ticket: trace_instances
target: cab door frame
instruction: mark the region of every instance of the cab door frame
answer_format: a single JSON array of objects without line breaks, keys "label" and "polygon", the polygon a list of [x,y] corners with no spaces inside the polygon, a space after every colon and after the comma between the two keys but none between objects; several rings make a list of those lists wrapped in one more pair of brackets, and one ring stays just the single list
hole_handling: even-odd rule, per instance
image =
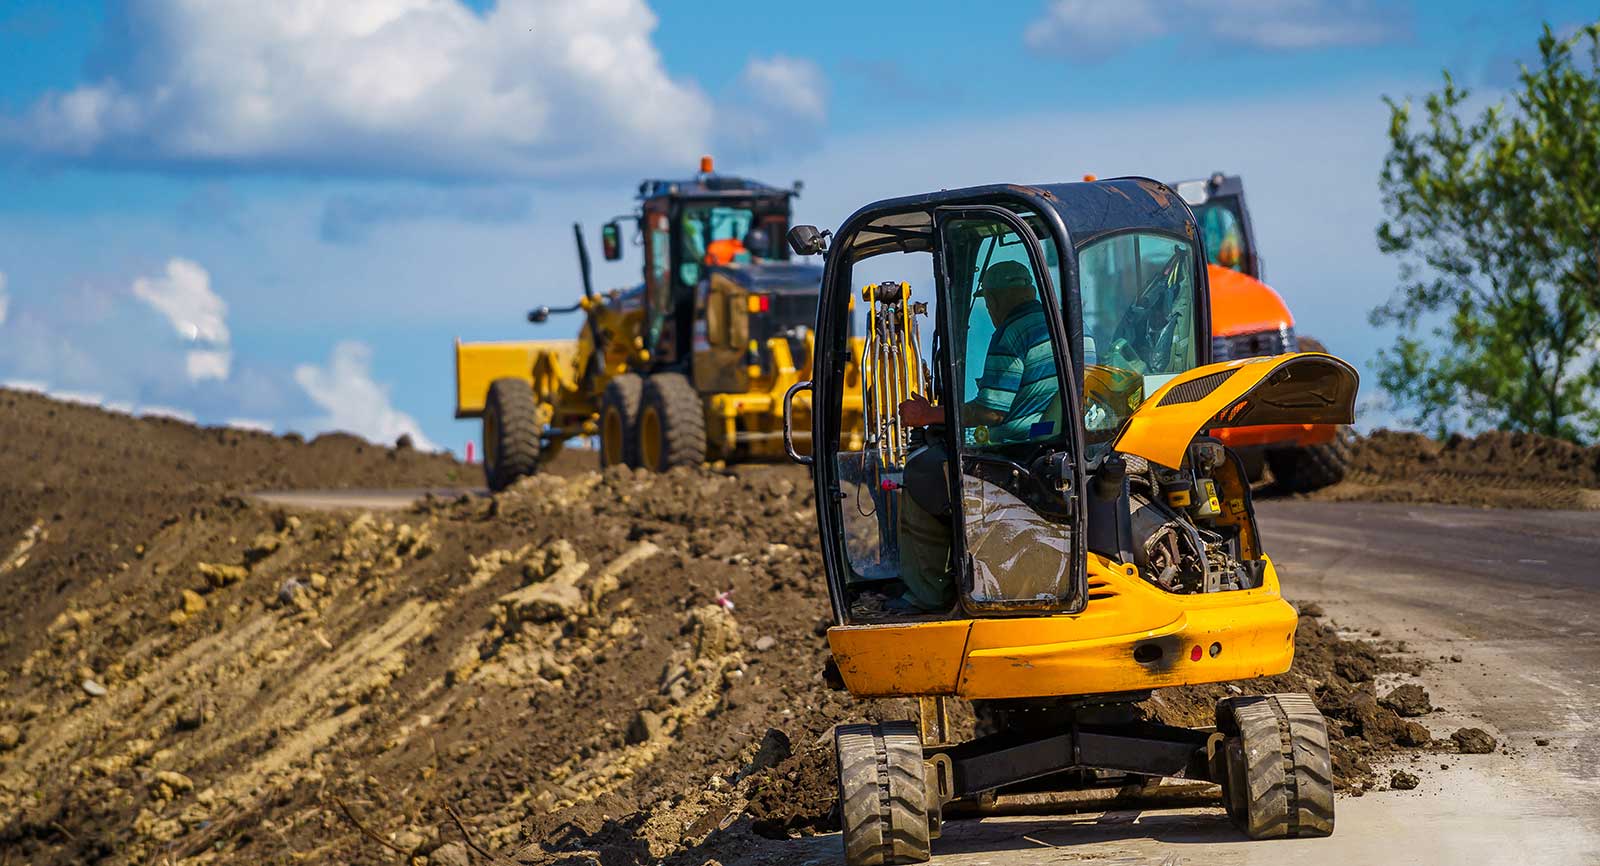
[{"label": "cab door frame", "polygon": [[[948,473],[954,526],[964,531],[951,531],[953,560],[960,565],[958,605],[965,613],[990,617],[1013,615],[1036,615],[1042,610],[1054,613],[1079,613],[1087,603],[1086,521],[1081,499],[1086,479],[1077,373],[1057,285],[1037,235],[1015,211],[997,204],[979,203],[934,207],[933,256],[940,326],[945,333],[941,400],[953,417],[946,427],[946,449],[956,462],[957,472]],[[973,575],[966,547],[965,520],[962,492],[962,439],[960,418],[961,382],[948,336],[954,332],[952,284],[944,232],[951,221],[987,218],[1007,226],[1022,240],[1033,272],[1049,329],[1062,409],[1060,439],[1065,449],[1066,489],[1060,492],[1071,515],[1071,525],[1062,528],[1070,535],[1072,555],[1068,573],[1068,583],[1055,605],[1027,605],[1011,602],[985,604],[972,601]],[[1068,239],[1053,236],[1062,272],[1067,271]]]}]

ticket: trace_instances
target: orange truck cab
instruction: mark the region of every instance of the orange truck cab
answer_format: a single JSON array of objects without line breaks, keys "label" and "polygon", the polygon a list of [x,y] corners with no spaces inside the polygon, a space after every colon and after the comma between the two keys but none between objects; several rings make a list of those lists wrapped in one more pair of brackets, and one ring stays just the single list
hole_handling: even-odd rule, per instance
[{"label": "orange truck cab", "polygon": [[[1240,178],[1218,172],[1202,180],[1185,181],[1172,185],[1192,208],[1204,239],[1211,292],[1212,358],[1216,361],[1325,349],[1318,341],[1297,335],[1295,319],[1281,296],[1263,281],[1263,268]],[[1253,477],[1260,478],[1263,467],[1271,467],[1274,481],[1282,488],[1302,493],[1342,481],[1349,456],[1341,428],[1334,425],[1292,424],[1234,428],[1218,431],[1218,438],[1242,456]]]}]

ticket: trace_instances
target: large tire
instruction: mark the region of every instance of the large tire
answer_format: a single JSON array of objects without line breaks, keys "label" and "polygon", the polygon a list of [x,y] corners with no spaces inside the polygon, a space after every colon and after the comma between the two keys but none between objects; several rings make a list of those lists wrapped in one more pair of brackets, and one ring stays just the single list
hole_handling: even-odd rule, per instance
[{"label": "large tire", "polygon": [[612,378],[603,392],[600,404],[600,465],[602,469],[614,465],[639,466],[639,456],[637,425],[644,384],[643,379],[636,374],[624,373]]},{"label": "large tire", "polygon": [[1296,338],[1297,348],[1299,352],[1314,352],[1327,354],[1328,352],[1325,346],[1316,338],[1306,335],[1301,335]]},{"label": "large tire", "polygon": [[536,404],[530,383],[522,379],[502,378],[491,382],[483,414],[483,463],[487,485],[491,491],[500,492],[520,478],[535,474],[538,470],[541,447],[541,433]]},{"label": "large tire", "polygon": [[1280,489],[1293,493],[1307,493],[1339,483],[1346,475],[1352,455],[1349,439],[1351,434],[1347,427],[1340,427],[1336,432],[1333,440],[1325,444],[1306,447],[1269,450],[1265,456],[1275,482]]},{"label": "large tire", "polygon": [[1333,774],[1326,723],[1310,697],[1300,693],[1223,699],[1217,706],[1217,729],[1225,734],[1224,801],[1235,824],[1252,839],[1325,837],[1334,831]]},{"label": "large tire", "polygon": [[685,375],[677,373],[660,373],[650,377],[644,384],[638,421],[638,441],[639,465],[653,471],[664,472],[675,466],[697,466],[705,461],[707,445],[704,411],[701,398]]},{"label": "large tire", "polygon": [[922,748],[917,726],[910,722],[840,725],[835,732],[839,802],[845,866],[888,866],[924,862],[930,858],[930,828]]},{"label": "large tire", "polygon": [[[1286,492],[1307,493],[1336,484],[1344,479],[1351,459],[1350,430],[1341,425],[1331,443],[1303,448],[1275,449],[1267,452],[1266,461],[1279,488]],[[1302,335],[1297,338],[1298,351],[1329,354],[1327,348],[1317,339],[1308,335]]]}]

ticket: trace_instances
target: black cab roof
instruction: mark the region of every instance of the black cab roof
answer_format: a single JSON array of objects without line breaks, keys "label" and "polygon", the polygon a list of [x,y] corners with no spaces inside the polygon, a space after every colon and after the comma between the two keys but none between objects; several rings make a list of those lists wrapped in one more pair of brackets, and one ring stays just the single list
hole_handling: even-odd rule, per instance
[{"label": "black cab roof", "polygon": [[1057,219],[1075,248],[1101,236],[1132,229],[1151,230],[1191,239],[1197,236],[1192,212],[1170,187],[1158,181],[1141,177],[1127,177],[1099,181],[1033,185],[999,184],[942,191],[879,201],[860,209],[838,230],[852,259],[888,252],[930,251],[933,229],[930,211],[938,207],[988,203],[1009,199],[1038,215]]}]

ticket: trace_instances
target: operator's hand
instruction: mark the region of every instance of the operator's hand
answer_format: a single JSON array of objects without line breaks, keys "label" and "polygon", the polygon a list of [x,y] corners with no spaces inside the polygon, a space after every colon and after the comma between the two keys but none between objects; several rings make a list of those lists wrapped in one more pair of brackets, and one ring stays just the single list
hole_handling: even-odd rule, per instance
[{"label": "operator's hand", "polygon": [[904,401],[898,407],[902,423],[910,427],[922,427],[946,423],[945,411],[941,408],[933,406],[924,395],[918,394]]}]

